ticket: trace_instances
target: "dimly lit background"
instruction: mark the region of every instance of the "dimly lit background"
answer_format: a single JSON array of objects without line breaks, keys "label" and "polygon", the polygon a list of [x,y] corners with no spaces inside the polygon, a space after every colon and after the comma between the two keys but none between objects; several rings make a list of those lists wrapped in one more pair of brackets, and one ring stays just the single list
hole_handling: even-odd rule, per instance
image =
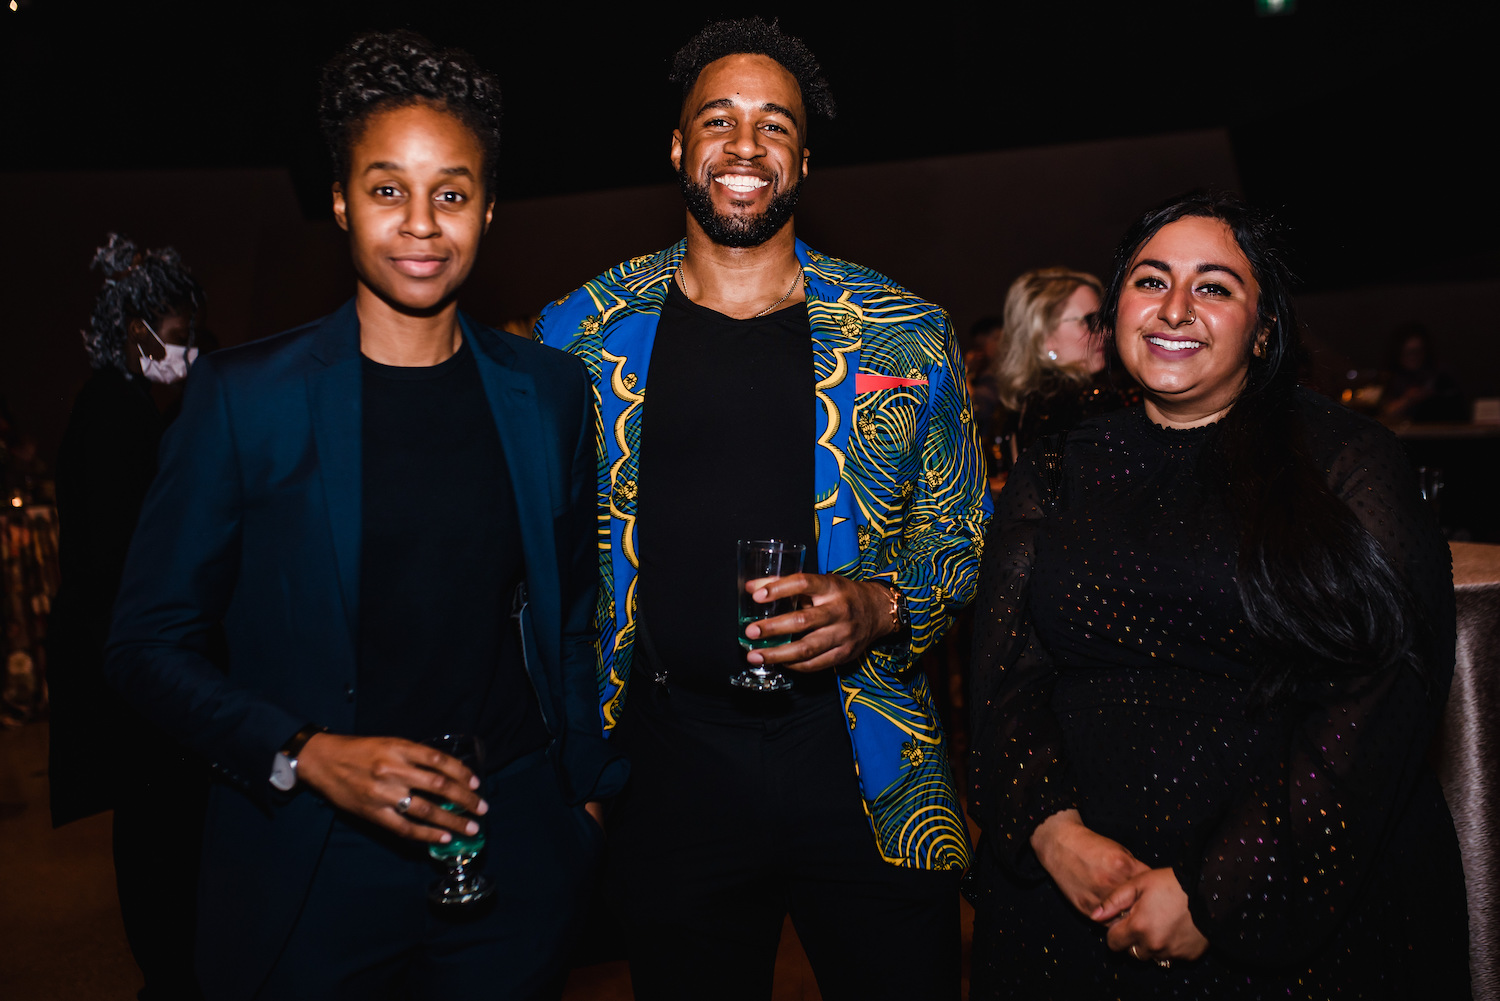
[{"label": "dimly lit background", "polygon": [[498,219],[462,301],[489,323],[532,312],[621,258],[657,249],[681,234],[682,212],[665,159],[678,93],[665,79],[670,54],[710,17],[764,13],[806,39],[823,62],[841,109],[837,121],[811,127],[812,173],[798,217],[799,232],[822,250],[878,268],[949,308],[960,328],[999,309],[1006,285],[1022,269],[1054,263],[1101,271],[1124,225],[1147,205],[1193,186],[1229,187],[1278,212],[1294,235],[1308,331],[1338,366],[1374,367],[1395,324],[1423,320],[1468,394],[1500,395],[1500,263],[1488,135],[1496,123],[1492,6],[1287,0],[949,5],[635,5],[396,3],[82,4],[65,0],[0,0],[0,281],[0,392],[21,427],[51,456],[86,366],[78,339],[99,281],[86,270],[92,251],[113,228],[148,246],[175,244],[209,290],[209,325],[226,345],[267,334],[333,309],[353,288],[341,238],[328,215],[328,171],[314,120],[318,66],[360,29],[408,26],[469,51],[502,79],[507,104]]}]

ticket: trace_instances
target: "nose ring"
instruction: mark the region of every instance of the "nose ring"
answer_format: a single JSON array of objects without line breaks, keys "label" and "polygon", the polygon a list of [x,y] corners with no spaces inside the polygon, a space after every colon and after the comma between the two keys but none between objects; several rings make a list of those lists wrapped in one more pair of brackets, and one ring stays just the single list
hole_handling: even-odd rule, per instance
[{"label": "nose ring", "polygon": [[1194,323],[1196,318],[1194,312],[1191,310],[1189,310],[1184,325],[1189,325]]}]

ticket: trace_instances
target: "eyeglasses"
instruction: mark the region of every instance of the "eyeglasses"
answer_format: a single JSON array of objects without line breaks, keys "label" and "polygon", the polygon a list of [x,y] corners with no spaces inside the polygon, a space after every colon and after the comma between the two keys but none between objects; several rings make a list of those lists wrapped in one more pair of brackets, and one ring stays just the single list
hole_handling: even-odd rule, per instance
[{"label": "eyeglasses", "polygon": [[1075,316],[1067,316],[1063,317],[1058,320],[1059,325],[1070,322],[1080,322],[1089,327],[1093,326],[1098,315],[1097,311]]}]

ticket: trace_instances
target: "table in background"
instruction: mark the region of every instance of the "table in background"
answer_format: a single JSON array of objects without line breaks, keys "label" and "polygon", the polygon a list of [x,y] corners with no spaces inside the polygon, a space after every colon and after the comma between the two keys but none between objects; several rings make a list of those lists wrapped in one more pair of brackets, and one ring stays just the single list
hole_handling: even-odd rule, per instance
[{"label": "table in background", "polygon": [[1436,750],[1439,775],[1456,828],[1463,858],[1470,924],[1470,962],[1474,1001],[1500,1001],[1500,896],[1500,769],[1500,545],[1452,542],[1458,633],[1455,673]]},{"label": "table in background", "polygon": [[1470,424],[1406,424],[1393,428],[1413,466],[1440,470],[1444,484],[1438,504],[1440,522],[1451,537],[1481,542],[1500,543],[1500,507],[1494,500],[1500,493],[1500,425]]}]

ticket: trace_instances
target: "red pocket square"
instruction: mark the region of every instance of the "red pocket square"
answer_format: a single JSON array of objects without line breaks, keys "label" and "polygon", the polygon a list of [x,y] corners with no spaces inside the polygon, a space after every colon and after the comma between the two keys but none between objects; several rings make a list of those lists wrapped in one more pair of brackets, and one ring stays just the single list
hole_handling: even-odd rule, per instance
[{"label": "red pocket square", "polygon": [[856,395],[893,388],[924,385],[928,385],[928,378],[905,378],[875,374],[857,373],[855,383]]}]

